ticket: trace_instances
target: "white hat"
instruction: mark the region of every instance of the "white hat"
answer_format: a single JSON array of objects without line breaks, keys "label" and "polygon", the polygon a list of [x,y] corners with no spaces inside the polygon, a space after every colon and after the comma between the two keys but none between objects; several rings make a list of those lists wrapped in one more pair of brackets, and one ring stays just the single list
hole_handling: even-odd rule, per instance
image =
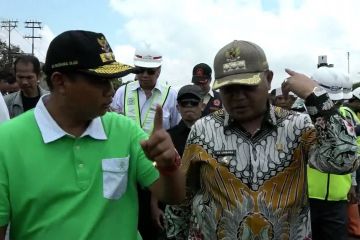
[{"label": "white hat", "polygon": [[353,94],[352,91],[352,84],[353,86],[351,79],[350,81],[349,75],[345,73],[341,73],[343,76],[343,82],[342,80],[343,86],[342,84],[343,90],[343,99],[351,99]]},{"label": "white hat", "polygon": [[354,98],[355,96],[359,101],[360,99],[360,87],[359,87],[355,89],[354,89],[352,93]]},{"label": "white hat", "polygon": [[313,74],[311,78],[315,81],[326,90],[331,100],[342,100],[343,98],[343,90],[342,88],[344,75],[332,67],[319,67]]},{"label": "white hat", "polygon": [[147,47],[141,49],[137,49],[135,52],[134,61],[134,65],[138,67],[152,68],[156,68],[162,65],[162,55],[158,52],[152,49],[148,46],[145,46]]}]

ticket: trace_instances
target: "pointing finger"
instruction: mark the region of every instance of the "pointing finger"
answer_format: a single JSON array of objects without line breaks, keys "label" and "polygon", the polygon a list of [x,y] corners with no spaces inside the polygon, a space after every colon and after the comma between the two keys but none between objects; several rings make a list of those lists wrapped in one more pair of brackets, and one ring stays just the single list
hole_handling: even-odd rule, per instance
[{"label": "pointing finger", "polygon": [[163,128],[163,113],[162,109],[160,105],[157,105],[156,107],[156,111],[154,119],[154,126],[153,131],[159,130]]},{"label": "pointing finger", "polygon": [[286,68],[285,71],[287,73],[291,76],[293,76],[297,73],[296,72],[290,69]]}]

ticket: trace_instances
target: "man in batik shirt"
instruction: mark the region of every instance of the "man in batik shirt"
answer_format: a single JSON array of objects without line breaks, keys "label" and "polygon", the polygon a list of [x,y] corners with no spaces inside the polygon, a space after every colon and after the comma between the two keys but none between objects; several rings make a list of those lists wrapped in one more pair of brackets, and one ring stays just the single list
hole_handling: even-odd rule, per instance
[{"label": "man in batik shirt", "polygon": [[304,99],[309,114],[291,112],[268,104],[268,93],[273,74],[269,69],[264,52],[257,44],[244,41],[233,41],[218,52],[214,60],[215,78],[213,89],[219,89],[224,105],[224,110],[203,118],[195,123],[190,133],[182,161],[182,170],[187,173],[187,184],[188,190],[187,201],[183,203],[182,209],[172,211],[168,216],[171,227],[168,231],[168,236],[177,239],[228,239],[311,239],[311,229],[306,181],[306,164],[323,172],[342,174],[353,172],[359,164],[355,137],[351,128],[337,112],[324,89],[308,77],[290,70],[285,70],[290,75],[282,85],[282,90],[285,95],[291,92]]}]

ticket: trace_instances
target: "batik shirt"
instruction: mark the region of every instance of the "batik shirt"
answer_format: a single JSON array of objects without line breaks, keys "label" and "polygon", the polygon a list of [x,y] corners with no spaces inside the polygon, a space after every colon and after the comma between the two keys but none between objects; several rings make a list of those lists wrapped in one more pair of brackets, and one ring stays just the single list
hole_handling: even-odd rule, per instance
[{"label": "batik shirt", "polygon": [[169,207],[166,211],[166,215],[168,227],[167,232],[169,236],[179,239],[233,240],[238,239],[311,239],[311,232],[306,177],[306,164],[324,172],[339,174],[349,173],[356,169],[359,163],[356,153],[357,148],[352,128],[338,113],[333,107],[332,103],[326,94],[317,97],[313,94],[308,97],[306,103],[309,115],[285,110],[270,106],[260,129],[253,136],[240,128],[223,109],[196,122],[190,133],[182,161],[182,169],[187,173],[187,200],[180,206]]}]

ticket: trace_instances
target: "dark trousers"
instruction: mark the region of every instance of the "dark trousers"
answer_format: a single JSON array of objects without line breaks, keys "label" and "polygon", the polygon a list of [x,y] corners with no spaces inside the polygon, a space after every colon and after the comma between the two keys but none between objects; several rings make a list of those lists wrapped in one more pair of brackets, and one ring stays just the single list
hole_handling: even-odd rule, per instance
[{"label": "dark trousers", "polygon": [[[138,229],[143,239],[144,240],[167,240],[165,231],[161,232],[154,225],[152,221],[151,211],[150,204],[151,198],[151,194],[149,190],[143,189],[139,186],[138,187],[139,208],[138,223]],[[160,203],[160,207],[164,212],[165,206],[165,204]]]},{"label": "dark trousers", "polygon": [[328,201],[313,199],[309,199],[310,205],[312,236],[312,240],[346,240],[348,235],[347,234],[347,201]]},{"label": "dark trousers", "polygon": [[153,224],[151,214],[150,203],[151,199],[151,195],[149,190],[143,189],[139,186],[138,187],[139,209],[139,216],[138,228],[143,240],[156,240],[157,231],[156,230]]}]

